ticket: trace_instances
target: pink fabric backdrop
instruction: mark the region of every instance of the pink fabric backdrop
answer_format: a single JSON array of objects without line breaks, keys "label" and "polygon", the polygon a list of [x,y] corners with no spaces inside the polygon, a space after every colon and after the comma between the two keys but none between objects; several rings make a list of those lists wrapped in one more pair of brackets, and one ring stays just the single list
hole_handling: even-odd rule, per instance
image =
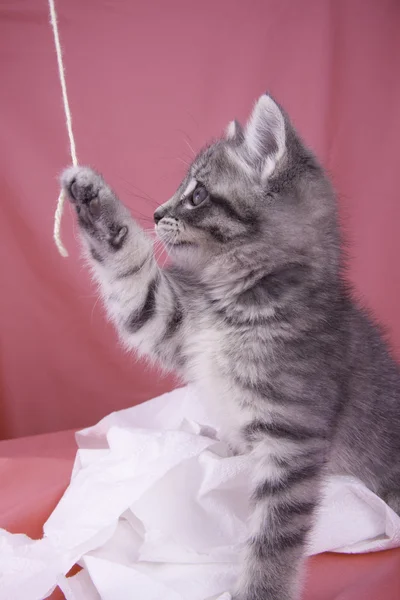
[{"label": "pink fabric backdrop", "polygon": [[[194,149],[219,133],[234,116],[244,119],[256,97],[268,88],[287,108],[301,133],[330,171],[340,195],[343,220],[352,245],[349,275],[359,293],[387,326],[398,357],[400,342],[400,267],[400,202],[398,188],[400,121],[400,3],[396,0],[312,0],[300,2],[287,0],[168,0],[113,0],[57,0],[57,4],[79,160],[100,169],[139,218],[151,216],[155,205],[147,196],[161,203],[172,194]],[[138,403],[172,386],[173,382],[120,351],[79,258],[72,215],[66,211],[62,232],[71,258],[61,259],[52,242],[53,213],[58,192],[57,174],[70,160],[46,0],[3,0],[0,6],[0,96],[1,290],[0,437],[12,437],[89,425],[111,411]]]}]

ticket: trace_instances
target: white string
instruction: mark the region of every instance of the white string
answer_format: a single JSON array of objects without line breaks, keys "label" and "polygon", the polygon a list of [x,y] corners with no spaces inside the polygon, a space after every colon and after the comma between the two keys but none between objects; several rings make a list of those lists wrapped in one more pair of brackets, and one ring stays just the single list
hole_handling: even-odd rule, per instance
[{"label": "white string", "polygon": [[[72,119],[68,100],[65,76],[65,71],[63,63],[62,52],[59,35],[57,17],[54,0],[48,0],[51,24],[53,33],[60,81],[61,86],[63,103],[67,130],[70,146],[70,153],[73,166],[78,166],[75,143],[72,127]],[[64,191],[62,189],[58,199],[54,220],[54,228],[53,237],[56,245],[61,255],[67,257],[68,253],[61,240],[61,221],[65,199]]]}]

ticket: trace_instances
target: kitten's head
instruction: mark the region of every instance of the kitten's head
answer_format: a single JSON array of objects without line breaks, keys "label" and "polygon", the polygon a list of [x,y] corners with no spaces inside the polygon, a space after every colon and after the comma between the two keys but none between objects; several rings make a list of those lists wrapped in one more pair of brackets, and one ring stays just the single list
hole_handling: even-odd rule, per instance
[{"label": "kitten's head", "polygon": [[319,260],[328,253],[336,266],[338,251],[335,202],[330,186],[321,168],[309,150],[303,145],[286,115],[270,96],[264,94],[257,102],[248,122],[243,129],[236,120],[228,126],[225,136],[200,152],[191,165],[187,175],[175,195],[155,212],[156,231],[175,263],[198,269],[210,263],[219,263],[225,267],[244,262],[258,264],[263,261],[274,268],[296,261],[308,264]]}]

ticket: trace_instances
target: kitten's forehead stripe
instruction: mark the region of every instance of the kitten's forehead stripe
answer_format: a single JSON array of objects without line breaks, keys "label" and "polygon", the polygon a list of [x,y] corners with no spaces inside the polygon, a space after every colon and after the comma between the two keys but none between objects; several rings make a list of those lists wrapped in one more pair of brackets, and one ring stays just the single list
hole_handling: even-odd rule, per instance
[{"label": "kitten's forehead stripe", "polygon": [[183,199],[193,192],[197,185],[197,180],[194,178],[192,178],[189,182],[185,190],[181,196],[181,200]]}]

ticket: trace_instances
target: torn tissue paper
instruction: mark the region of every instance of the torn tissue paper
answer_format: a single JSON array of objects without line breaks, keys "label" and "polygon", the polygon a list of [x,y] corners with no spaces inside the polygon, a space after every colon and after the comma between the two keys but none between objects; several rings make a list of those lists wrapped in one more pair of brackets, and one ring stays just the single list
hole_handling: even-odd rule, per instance
[{"label": "torn tissue paper", "polygon": [[[246,540],[249,509],[249,459],[244,456],[230,456],[227,446],[218,439],[219,421],[190,386],[164,395],[139,406],[109,415],[98,424],[77,434],[78,450],[69,487],[44,527],[44,539],[37,541],[0,530],[0,599],[5,600],[42,600],[58,585],[68,600],[228,600],[237,573],[240,550]],[[309,554],[326,551],[361,552],[400,546],[400,518],[365,486],[353,478],[336,476],[329,479],[326,486],[325,499],[310,543]],[[77,561],[84,569],[76,575],[67,579],[65,575]]]}]

